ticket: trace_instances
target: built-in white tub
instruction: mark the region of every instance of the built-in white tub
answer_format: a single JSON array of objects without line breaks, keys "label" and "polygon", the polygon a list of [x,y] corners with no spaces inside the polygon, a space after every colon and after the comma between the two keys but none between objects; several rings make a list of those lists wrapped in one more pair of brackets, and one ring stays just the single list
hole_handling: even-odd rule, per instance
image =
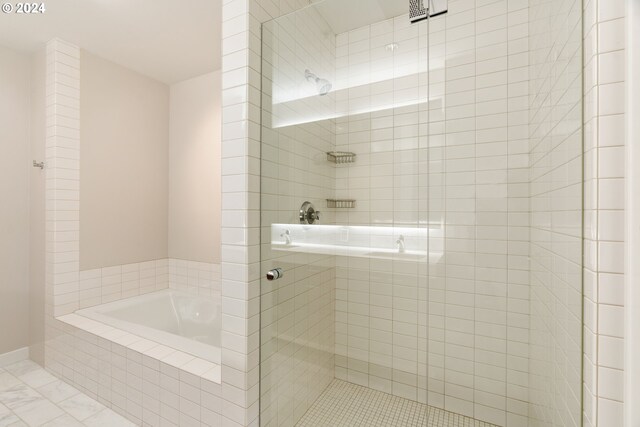
[{"label": "built-in white tub", "polygon": [[169,289],[80,310],[75,313],[175,349],[185,352],[220,365],[220,341],[221,319],[219,297],[202,297]]}]

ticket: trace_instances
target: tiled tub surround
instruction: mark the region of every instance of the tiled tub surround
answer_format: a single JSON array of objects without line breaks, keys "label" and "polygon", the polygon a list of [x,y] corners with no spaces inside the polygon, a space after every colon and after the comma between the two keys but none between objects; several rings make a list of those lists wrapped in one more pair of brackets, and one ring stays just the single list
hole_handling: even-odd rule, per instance
[{"label": "tiled tub surround", "polygon": [[182,260],[170,258],[137,263],[87,270],[79,272],[79,308],[84,308],[128,298],[168,288],[203,296],[220,296],[220,264]]},{"label": "tiled tub surround", "polygon": [[198,426],[216,426],[220,424],[221,369],[218,365],[183,352],[75,314],[70,314],[55,320],[57,328],[61,333],[53,342],[49,343],[48,357],[53,360],[47,367],[51,372],[96,400],[139,425]]},{"label": "tiled tub surround", "polygon": [[[190,425],[219,426],[221,369],[219,347],[211,352],[211,357],[200,358],[181,350],[181,346],[173,340],[160,342],[131,333],[130,328],[114,327],[78,314],[70,314],[56,318],[56,322],[60,336],[48,345],[48,369],[98,401],[139,425]],[[160,260],[85,271],[80,273],[80,296],[90,296],[81,300],[80,305],[85,310],[104,304],[127,305],[132,298],[143,299],[148,295],[153,298],[157,296],[154,292],[173,289],[203,298],[219,298],[219,270],[218,265],[171,259]]]},{"label": "tiled tub surround", "polygon": [[168,258],[169,278],[169,288],[186,292],[202,296],[220,296],[221,289],[220,268],[220,264]]},{"label": "tiled tub surround", "polygon": [[169,259],[152,261],[107,267],[79,272],[79,308],[84,308],[111,302],[165,289],[169,287]]},{"label": "tiled tub surround", "polygon": [[[79,102],[80,52],[77,47],[60,40],[53,40],[47,44],[47,149],[46,247],[45,360],[47,370],[138,425],[220,426],[221,400],[221,369],[218,365],[132,334],[74,314],[79,309],[170,288],[170,261],[166,259],[103,268],[79,272]],[[185,270],[182,262],[175,262],[174,286],[181,290],[206,296],[216,295],[220,289],[216,266],[187,262]]]}]

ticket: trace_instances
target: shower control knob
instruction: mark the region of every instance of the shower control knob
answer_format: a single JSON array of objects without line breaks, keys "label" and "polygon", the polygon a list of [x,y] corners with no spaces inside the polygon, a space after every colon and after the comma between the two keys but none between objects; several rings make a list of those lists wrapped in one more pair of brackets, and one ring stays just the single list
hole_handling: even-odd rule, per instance
[{"label": "shower control knob", "polygon": [[275,268],[271,270],[266,274],[266,278],[270,281],[277,280],[283,277],[284,273],[284,271],[280,268]]},{"label": "shower control knob", "polygon": [[310,201],[305,201],[301,207],[299,211],[299,218],[301,224],[314,224],[315,222],[320,220],[320,212],[316,210],[314,205]]}]

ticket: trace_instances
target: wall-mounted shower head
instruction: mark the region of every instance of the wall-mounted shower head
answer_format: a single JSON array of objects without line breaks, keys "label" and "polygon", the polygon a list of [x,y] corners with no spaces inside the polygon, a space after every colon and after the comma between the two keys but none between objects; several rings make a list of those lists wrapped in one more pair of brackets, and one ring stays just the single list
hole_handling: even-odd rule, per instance
[{"label": "wall-mounted shower head", "polygon": [[327,80],[319,77],[308,69],[305,69],[305,77],[308,81],[316,84],[317,89],[320,96],[325,96],[330,92],[332,88],[332,84]]}]

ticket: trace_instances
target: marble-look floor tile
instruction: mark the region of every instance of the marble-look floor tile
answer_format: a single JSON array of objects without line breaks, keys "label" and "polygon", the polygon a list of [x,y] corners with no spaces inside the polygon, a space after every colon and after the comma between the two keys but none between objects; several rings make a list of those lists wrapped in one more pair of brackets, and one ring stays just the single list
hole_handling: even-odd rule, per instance
[{"label": "marble-look floor tile", "polygon": [[21,376],[34,371],[40,370],[43,368],[36,363],[30,360],[24,360],[7,366],[6,365],[5,370],[17,377],[21,377]]},{"label": "marble-look floor tile", "polygon": [[56,380],[56,381],[43,386],[36,390],[48,399],[54,403],[58,403],[76,395],[81,392],[77,389],[61,380]]},{"label": "marble-look floor tile", "polygon": [[42,425],[42,427],[83,427],[86,425],[73,418],[70,414],[65,414],[57,418]]},{"label": "marble-look floor tile", "polygon": [[15,413],[25,422],[30,426],[35,427],[39,426],[56,418],[64,414],[64,411],[54,404],[43,398],[34,402],[18,407],[20,408],[15,409]]},{"label": "marble-look floor tile", "polygon": [[12,412],[7,409],[6,413],[0,410],[0,427],[6,427],[19,421],[21,420]]},{"label": "marble-look floor tile", "polygon": [[106,409],[93,416],[89,418],[84,421],[85,426],[90,427],[135,427],[135,424],[126,419],[113,411],[108,409]]},{"label": "marble-look floor tile", "polygon": [[30,361],[23,361],[6,367],[9,369],[0,368],[0,427],[115,427],[135,427],[135,424],[68,384],[56,378],[36,364]]},{"label": "marble-look floor tile", "polygon": [[0,416],[3,416],[1,415],[9,413],[11,412],[9,408],[8,408],[4,405],[1,402],[0,404]]},{"label": "marble-look floor tile", "polygon": [[22,382],[14,376],[9,373],[5,371],[6,372],[0,372],[0,391],[6,390],[15,386],[22,384]]},{"label": "marble-look floor tile", "polygon": [[17,416],[14,415],[11,410],[10,410],[5,406],[1,404],[0,405],[0,427],[3,427],[8,425],[18,420]]},{"label": "marble-look floor tile", "polygon": [[0,390],[0,402],[13,411],[15,411],[22,406],[32,403],[36,401],[45,400],[42,396],[34,390],[23,383],[19,384],[5,390]]},{"label": "marble-look floor tile", "polygon": [[88,396],[83,394],[79,394],[59,403],[59,406],[79,421],[83,421],[88,418],[104,410],[106,407]]},{"label": "marble-look floor tile", "polygon": [[58,379],[46,371],[41,368],[36,370],[31,371],[17,377],[22,381],[28,385],[33,388],[37,388],[52,383]]}]

